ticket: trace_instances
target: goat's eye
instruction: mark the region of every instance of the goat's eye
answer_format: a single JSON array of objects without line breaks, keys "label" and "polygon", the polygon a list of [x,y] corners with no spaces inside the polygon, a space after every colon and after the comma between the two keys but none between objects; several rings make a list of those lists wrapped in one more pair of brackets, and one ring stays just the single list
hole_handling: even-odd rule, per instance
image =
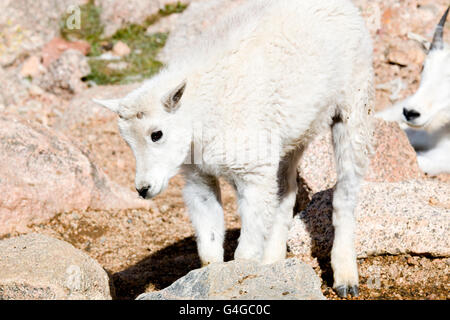
[{"label": "goat's eye", "polygon": [[153,142],[156,142],[161,139],[163,135],[162,131],[156,131],[152,133],[151,134],[151,138]]}]

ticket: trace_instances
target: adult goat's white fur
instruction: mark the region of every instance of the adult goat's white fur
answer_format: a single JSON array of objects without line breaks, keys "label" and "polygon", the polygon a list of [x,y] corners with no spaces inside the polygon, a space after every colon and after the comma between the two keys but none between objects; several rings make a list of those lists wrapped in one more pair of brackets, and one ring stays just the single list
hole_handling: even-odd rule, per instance
[{"label": "adult goat's white fur", "polygon": [[415,94],[396,104],[392,107],[377,113],[377,117],[390,121],[397,121],[406,132],[411,143],[417,152],[418,165],[423,171],[429,174],[450,173],[450,47],[443,40],[443,30],[449,10],[448,8],[438,24],[423,67],[421,82],[419,88]]},{"label": "adult goat's white fur", "polygon": [[[199,255],[203,264],[223,261],[224,222],[217,176],[223,177],[235,186],[242,223],[241,234],[235,254],[235,259],[247,259],[270,263],[285,258],[287,234],[291,222],[297,189],[296,168],[302,149],[313,135],[332,125],[338,177],[333,200],[333,221],[335,236],[331,254],[331,262],[334,272],[334,286],[340,295],[357,294],[358,276],[354,240],[354,212],[361,180],[367,166],[372,134],[369,114],[373,101],[372,46],[370,36],[356,7],[349,0],[253,0],[236,9],[212,30],[204,34],[157,75],[123,99],[98,102],[118,113],[121,134],[131,147],[136,159],[136,186],[142,196],[153,197],[165,188],[169,179],[183,166],[186,182],[184,197],[196,232]],[[247,141],[249,136],[267,135],[279,151],[274,162],[260,157],[251,161],[229,155],[230,149],[225,146],[231,141],[235,156],[256,149],[256,143]],[[191,145],[202,148],[203,159],[200,163],[185,165]],[[195,132],[196,126],[201,128],[201,135]]]}]

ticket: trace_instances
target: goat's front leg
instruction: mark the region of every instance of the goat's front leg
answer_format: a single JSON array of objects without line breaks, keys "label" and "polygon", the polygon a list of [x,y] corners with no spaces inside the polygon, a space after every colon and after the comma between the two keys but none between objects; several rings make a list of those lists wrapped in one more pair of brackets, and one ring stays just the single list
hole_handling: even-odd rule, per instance
[{"label": "goat's front leg", "polygon": [[293,209],[295,204],[298,187],[297,184],[297,167],[301,152],[300,150],[295,150],[280,160],[278,171],[278,208],[275,214],[272,228],[264,250],[264,254],[262,262],[265,264],[271,264],[286,258],[288,232],[293,218]]},{"label": "goat's front leg", "polygon": [[196,233],[197,241],[198,253],[203,266],[216,262],[223,262],[224,251],[223,246],[225,229],[224,225],[223,210],[221,204],[220,186],[217,178],[212,176],[203,174],[194,168],[185,169],[186,184],[183,193],[190,217]]},{"label": "goat's front leg", "polygon": [[250,260],[261,262],[264,256],[264,250],[272,229],[276,211],[278,205],[276,179],[276,175],[271,179],[267,179],[263,182],[257,183],[246,183],[237,187],[238,202],[242,225],[239,243],[234,255],[235,259]]}]

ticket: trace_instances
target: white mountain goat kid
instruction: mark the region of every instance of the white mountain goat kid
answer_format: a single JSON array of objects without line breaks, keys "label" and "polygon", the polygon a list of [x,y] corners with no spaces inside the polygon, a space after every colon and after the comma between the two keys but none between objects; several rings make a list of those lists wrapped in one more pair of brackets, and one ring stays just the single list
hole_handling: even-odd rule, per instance
[{"label": "white mountain goat kid", "polygon": [[[296,168],[302,149],[313,135],[332,125],[338,176],[333,202],[333,221],[335,237],[331,255],[335,289],[341,296],[358,295],[358,275],[354,239],[354,211],[361,181],[367,164],[372,132],[369,114],[373,99],[372,46],[370,36],[356,7],[349,0],[258,0],[249,2],[236,9],[213,30],[202,35],[157,75],[146,82],[138,89],[121,99],[96,101],[118,114],[120,133],[133,150],[136,161],[136,188],[143,199],[154,197],[166,188],[169,180],[182,166],[186,180],[184,198],[196,232],[199,256],[203,264],[223,261],[224,222],[218,178],[223,177],[235,187],[242,223],[241,234],[234,258],[271,263],[285,258],[287,234],[291,222],[297,189]],[[192,164],[188,164],[194,155],[201,155]],[[266,149],[277,150],[266,157]]]},{"label": "white mountain goat kid", "polygon": [[450,47],[443,40],[443,32],[448,13],[450,8],[448,8],[442,17],[435,31],[433,39],[423,67],[421,82],[419,88],[415,94],[387,109],[377,113],[377,117],[390,121],[397,121],[406,132],[411,143],[417,152],[417,159],[419,167],[425,172],[432,175],[440,173],[450,173]]}]

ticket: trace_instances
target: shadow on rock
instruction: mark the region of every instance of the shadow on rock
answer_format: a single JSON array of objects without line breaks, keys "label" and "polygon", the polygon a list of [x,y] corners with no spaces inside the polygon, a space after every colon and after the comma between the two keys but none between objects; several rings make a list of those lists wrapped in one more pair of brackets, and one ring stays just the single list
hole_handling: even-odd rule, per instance
[{"label": "shadow on rock", "polygon": [[330,262],[330,257],[334,236],[334,229],[332,225],[332,215],[333,209],[332,202],[334,189],[328,189],[314,194],[308,204],[305,200],[301,185],[299,185],[299,193],[297,196],[297,200],[294,215],[297,215],[303,222],[311,240],[311,254],[312,258],[316,258],[322,271],[322,280],[329,285],[332,285],[333,281],[333,275]]},{"label": "shadow on rock", "polygon": [[[140,294],[146,291],[147,287],[156,290],[160,290],[169,286],[174,282],[185,275],[192,270],[200,268],[201,264],[198,256],[195,238],[189,237],[175,243],[154,253],[132,266],[122,271],[113,274],[112,278],[115,288],[115,299],[134,299]],[[234,252],[240,232],[239,229],[232,229],[227,231],[225,243],[225,261],[232,260]]]}]

